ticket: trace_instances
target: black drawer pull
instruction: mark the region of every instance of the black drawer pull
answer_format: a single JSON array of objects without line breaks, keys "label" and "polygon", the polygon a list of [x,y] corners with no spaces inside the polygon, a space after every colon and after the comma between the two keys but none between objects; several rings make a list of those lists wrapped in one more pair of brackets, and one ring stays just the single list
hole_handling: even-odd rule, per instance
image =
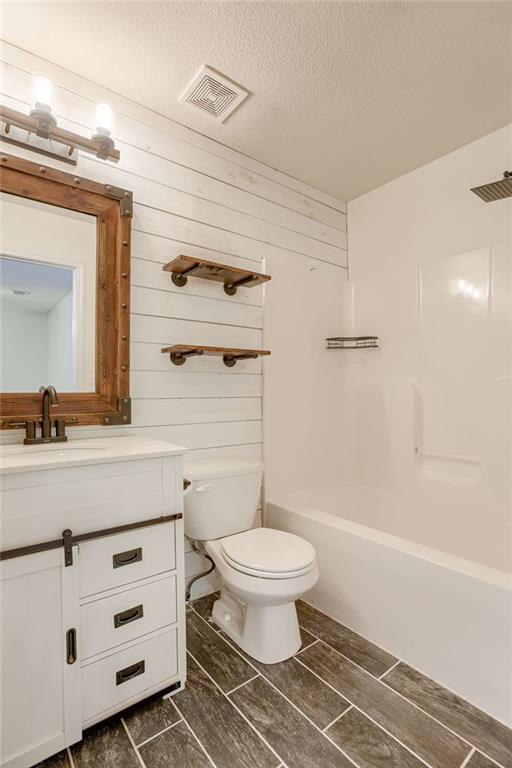
[{"label": "black drawer pull", "polygon": [[142,548],[138,547],[124,552],[117,553],[113,555],[113,568],[116,568],[131,564],[142,560]]},{"label": "black drawer pull", "polygon": [[66,658],[67,664],[71,665],[75,663],[77,659],[77,634],[75,628],[70,628],[66,633]]},{"label": "black drawer pull", "polygon": [[116,673],[116,685],[119,685],[132,679],[144,673],[145,671],[145,660],[142,660]]},{"label": "black drawer pull", "polygon": [[131,608],[119,613],[114,615],[114,627],[116,628],[121,627],[130,623],[136,620],[143,618],[143,606],[142,604],[135,607]]}]

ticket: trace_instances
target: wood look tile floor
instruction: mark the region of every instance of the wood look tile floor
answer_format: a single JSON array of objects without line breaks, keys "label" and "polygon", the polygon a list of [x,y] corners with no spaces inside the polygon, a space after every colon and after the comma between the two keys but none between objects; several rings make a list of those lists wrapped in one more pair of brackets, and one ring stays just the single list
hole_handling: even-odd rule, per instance
[{"label": "wood look tile floor", "polygon": [[294,658],[273,666],[257,663],[237,648],[210,620],[214,594],[194,602],[187,614],[188,675],[186,689],[170,699],[159,699],[139,705],[124,717],[89,730],[80,744],[36,766],[45,768],[512,768],[512,730],[426,677],[382,649],[302,601],[297,606],[303,644]]}]

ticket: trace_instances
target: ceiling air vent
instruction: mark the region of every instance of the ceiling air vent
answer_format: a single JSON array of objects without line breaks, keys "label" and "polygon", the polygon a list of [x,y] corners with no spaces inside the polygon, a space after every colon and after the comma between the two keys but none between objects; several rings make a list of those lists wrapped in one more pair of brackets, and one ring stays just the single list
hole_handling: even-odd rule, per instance
[{"label": "ceiling air vent", "polygon": [[248,91],[226,77],[207,66],[203,66],[199,73],[190,84],[180,98],[181,102],[186,102],[205,112],[217,121],[222,122],[250,95]]}]

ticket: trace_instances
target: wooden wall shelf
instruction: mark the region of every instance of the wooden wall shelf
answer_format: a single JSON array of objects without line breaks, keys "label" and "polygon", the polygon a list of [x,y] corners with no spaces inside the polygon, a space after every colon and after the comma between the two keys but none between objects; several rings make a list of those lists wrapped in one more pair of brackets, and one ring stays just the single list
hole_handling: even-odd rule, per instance
[{"label": "wooden wall shelf", "polygon": [[224,283],[224,290],[227,295],[231,296],[235,295],[239,286],[243,286],[247,288],[254,287],[271,279],[269,275],[259,273],[241,269],[228,265],[184,255],[181,255],[164,266],[163,270],[171,273],[171,279],[176,286],[181,287],[186,285],[190,276],[198,278],[220,282]]},{"label": "wooden wall shelf", "polygon": [[262,350],[231,348],[189,345],[180,344],[162,348],[160,352],[170,355],[170,360],[176,365],[183,365],[186,361],[188,357],[205,355],[222,357],[224,364],[228,367],[233,367],[238,360],[249,359],[256,359],[257,357],[271,355],[270,351]]}]

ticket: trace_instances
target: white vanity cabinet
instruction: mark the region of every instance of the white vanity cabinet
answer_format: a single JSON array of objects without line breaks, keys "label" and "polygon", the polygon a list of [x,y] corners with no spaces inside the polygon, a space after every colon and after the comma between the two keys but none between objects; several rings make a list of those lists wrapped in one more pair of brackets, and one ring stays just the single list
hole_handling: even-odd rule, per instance
[{"label": "white vanity cabinet", "polygon": [[31,766],[81,737],[80,665],[72,654],[79,620],[78,548],[74,547],[74,566],[65,568],[63,549],[55,549],[16,558],[0,563],[1,615],[0,631],[2,704],[1,709],[1,752],[3,768],[19,768],[24,765]]},{"label": "white vanity cabinet", "polygon": [[0,768],[28,768],[81,738],[82,730],[153,694],[181,691],[185,680],[184,539],[182,513],[183,484],[181,448],[146,438],[121,437],[104,440],[77,440],[55,449],[52,445],[33,452],[22,447],[4,447],[0,454],[2,557],[0,565],[1,657],[1,715]]}]

